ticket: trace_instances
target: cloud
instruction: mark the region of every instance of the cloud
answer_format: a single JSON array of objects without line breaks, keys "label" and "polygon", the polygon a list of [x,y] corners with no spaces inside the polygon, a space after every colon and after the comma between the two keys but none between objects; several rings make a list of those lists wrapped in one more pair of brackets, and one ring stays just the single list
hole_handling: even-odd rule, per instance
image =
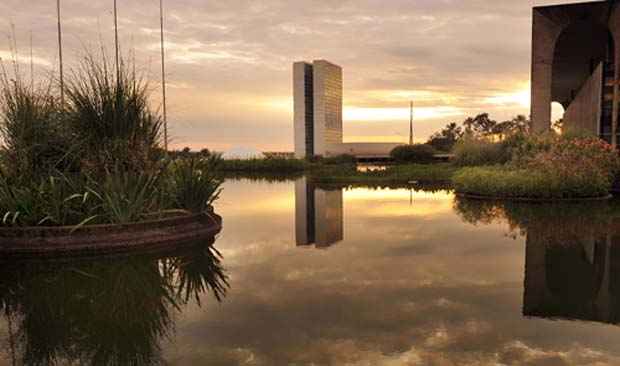
[{"label": "cloud", "polygon": [[[199,0],[165,1],[166,13],[167,74],[169,83],[188,86],[182,90],[171,88],[169,94],[170,126],[178,143],[221,149],[240,144],[279,150],[293,149],[292,108],[282,109],[277,102],[291,95],[291,65],[296,60],[326,58],[344,67],[345,101],[348,110],[358,110],[346,130],[347,135],[395,139],[397,134],[379,134],[366,122],[377,119],[373,111],[384,110],[388,116],[393,109],[406,109],[408,96],[419,103],[417,138],[423,140],[444,124],[487,110],[497,119],[506,119],[516,114],[529,114],[523,87],[529,80],[531,12],[530,2],[485,0],[459,1],[413,0],[358,0],[354,1],[318,0],[288,1],[284,0],[207,2]],[[56,67],[55,3],[43,0],[5,0],[0,3],[0,30],[8,33],[14,23],[19,49],[29,44],[29,32],[33,31],[33,47],[42,76]],[[85,49],[113,48],[113,23],[110,2],[101,1],[62,0],[65,59],[68,67],[74,66]],[[155,92],[159,82],[159,10],[156,1],[146,2],[124,2],[119,4],[119,30],[123,51],[134,49],[139,68],[152,80]],[[383,130],[396,131],[406,113],[398,111],[390,118],[379,118]],[[5,55],[9,46],[0,42],[0,52]],[[273,100],[273,108],[263,108],[266,99]],[[159,105],[159,97],[156,91],[153,97],[154,104]],[[518,103],[505,98],[518,94]],[[548,4],[552,1],[536,1],[535,5]],[[253,129],[251,136],[245,136],[248,127]]]}]

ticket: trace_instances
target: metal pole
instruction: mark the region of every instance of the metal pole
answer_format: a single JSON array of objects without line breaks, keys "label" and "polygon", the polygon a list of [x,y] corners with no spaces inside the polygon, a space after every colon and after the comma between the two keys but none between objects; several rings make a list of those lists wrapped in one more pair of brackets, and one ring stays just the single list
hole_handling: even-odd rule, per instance
[{"label": "metal pole", "polygon": [[118,28],[117,7],[117,0],[114,0],[114,18],[115,40],[115,66],[116,70],[117,82],[118,84],[119,78],[119,51],[118,32]]},{"label": "metal pole", "polygon": [[160,0],[160,27],[161,49],[161,60],[162,82],[163,112],[164,130],[164,146],[166,151],[168,151],[168,126],[167,121],[166,98],[166,89],[165,66],[165,61],[164,38],[164,34],[163,11],[163,0]]},{"label": "metal pole", "polygon": [[33,52],[33,40],[32,29],[30,32],[30,72],[31,82],[30,84],[31,90],[34,86],[34,71]]},{"label": "metal pole", "polygon": [[64,107],[64,81],[63,68],[62,45],[62,36],[61,21],[60,0],[57,0],[57,9],[58,31],[58,36],[59,58],[59,63],[60,85],[60,92],[61,106]]},{"label": "metal pole", "polygon": [[411,101],[410,104],[410,128],[409,141],[409,145],[413,145],[413,101]]}]

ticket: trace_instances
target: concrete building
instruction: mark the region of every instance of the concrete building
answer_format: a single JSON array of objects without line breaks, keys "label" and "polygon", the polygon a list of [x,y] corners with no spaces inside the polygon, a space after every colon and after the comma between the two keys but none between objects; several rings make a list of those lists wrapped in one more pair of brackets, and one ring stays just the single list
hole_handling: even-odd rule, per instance
[{"label": "concrete building", "polygon": [[362,158],[378,158],[387,157],[392,149],[403,143],[343,143],[343,73],[341,67],[324,60],[316,60],[311,63],[305,62],[296,62],[293,66],[294,120],[295,155],[298,159],[310,156],[331,156],[343,154],[350,154]]},{"label": "concrete building", "polygon": [[612,144],[617,145],[618,99],[618,71],[619,49],[617,42],[620,38],[620,10],[615,1],[599,1],[583,3],[537,7],[533,9],[531,104],[532,128],[539,132],[548,130],[551,125],[551,102],[559,102],[564,108],[564,128],[589,130]]},{"label": "concrete building", "polygon": [[316,155],[326,156],[336,154],[334,148],[342,144],[343,133],[342,118],[342,69],[338,66],[323,60],[317,60],[312,63],[298,62],[294,64],[295,152],[296,156],[301,158]]}]

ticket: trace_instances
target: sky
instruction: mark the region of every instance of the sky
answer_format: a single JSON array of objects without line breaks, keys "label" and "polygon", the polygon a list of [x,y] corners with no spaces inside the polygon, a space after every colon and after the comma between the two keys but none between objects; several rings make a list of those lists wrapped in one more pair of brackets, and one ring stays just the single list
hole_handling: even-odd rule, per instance
[{"label": "sky", "polygon": [[[344,142],[408,141],[409,99],[415,102],[415,140],[422,142],[448,122],[460,122],[467,117],[486,112],[499,121],[521,114],[529,115],[529,91],[532,6],[566,3],[571,1],[523,0],[273,0],[251,1],[165,0],[167,103],[172,147],[224,151],[236,147],[254,148],[265,151],[293,151],[292,63],[301,60],[325,59],[344,67]],[[38,80],[57,71],[56,11],[55,2],[50,0],[2,0],[0,8],[0,57],[6,62],[16,53],[23,74],[30,75],[30,39],[32,34],[34,77]],[[153,108],[161,109],[159,34],[159,0],[125,0],[118,3],[120,45],[124,55],[135,59],[138,70],[149,80]],[[114,47],[112,0],[61,0],[65,69],[74,68],[86,52],[104,48],[112,55]],[[10,50],[13,34],[17,45],[17,53]]]}]

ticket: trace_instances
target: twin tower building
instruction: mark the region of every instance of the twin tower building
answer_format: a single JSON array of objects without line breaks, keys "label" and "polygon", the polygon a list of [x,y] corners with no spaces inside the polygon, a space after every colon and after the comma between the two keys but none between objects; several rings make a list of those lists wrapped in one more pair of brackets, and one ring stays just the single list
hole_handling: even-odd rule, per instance
[{"label": "twin tower building", "polygon": [[349,154],[361,158],[384,158],[389,156],[390,151],[402,143],[343,143],[343,72],[341,67],[324,60],[316,60],[311,63],[307,62],[296,62],[293,66],[294,120],[295,157],[300,158],[315,156],[331,156],[343,154]]},{"label": "twin tower building", "polygon": [[312,63],[302,62],[296,62],[293,67],[294,89],[294,118],[295,152],[296,157],[301,158],[318,155],[325,156],[337,154],[340,146],[343,141],[343,120],[342,116],[343,94],[343,77],[342,68],[325,60],[317,60]]}]

